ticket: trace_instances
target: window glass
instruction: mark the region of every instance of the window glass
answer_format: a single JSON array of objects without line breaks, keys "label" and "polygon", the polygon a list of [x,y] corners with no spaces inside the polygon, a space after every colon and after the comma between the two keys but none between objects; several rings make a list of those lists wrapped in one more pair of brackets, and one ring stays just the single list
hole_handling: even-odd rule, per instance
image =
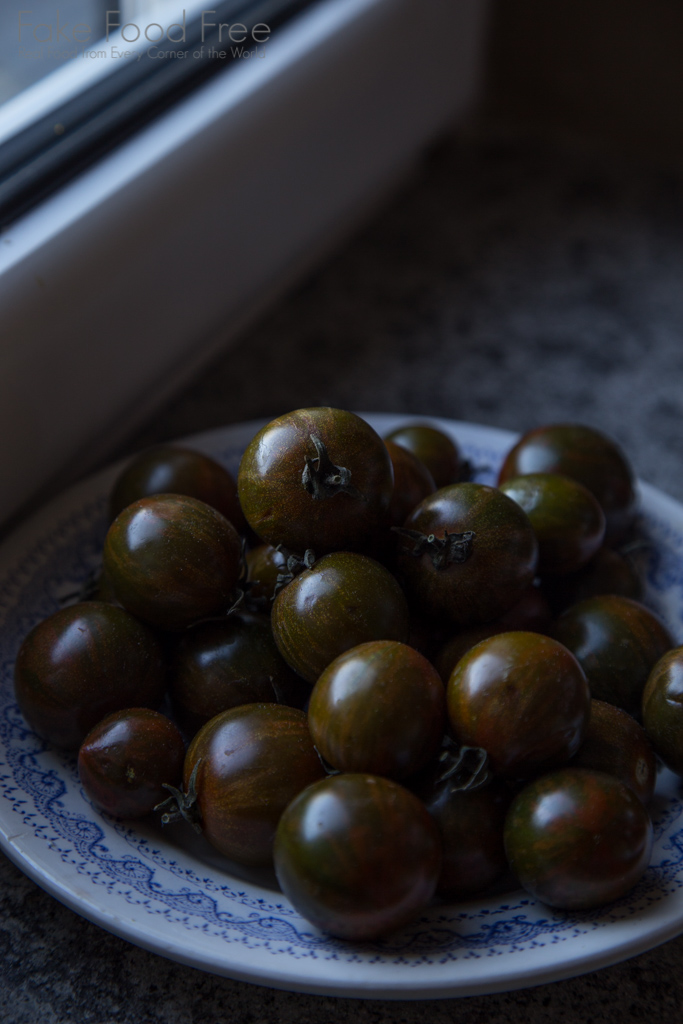
[{"label": "window glass", "polygon": [[318,0],[0,0],[0,231],[74,175],[169,108],[217,72],[248,60],[264,57],[271,34]]}]

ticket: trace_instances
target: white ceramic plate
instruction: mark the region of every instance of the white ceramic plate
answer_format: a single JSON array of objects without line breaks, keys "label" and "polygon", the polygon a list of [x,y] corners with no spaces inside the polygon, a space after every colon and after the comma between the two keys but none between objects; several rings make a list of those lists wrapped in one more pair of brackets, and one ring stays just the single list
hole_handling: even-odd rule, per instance
[{"label": "white ceramic plate", "polygon": [[[106,498],[116,466],[77,486],[48,505],[0,548],[0,842],[5,853],[38,884],[80,914],[132,942],[173,959],[213,972],[280,988],[346,996],[424,998],[489,993],[561,979],[614,963],[654,946],[683,931],[683,792],[671,772],[660,775],[654,812],[656,841],[650,868],[631,894],[602,911],[577,914],[554,912],[520,891],[483,901],[432,907],[410,927],[381,942],[358,946],[331,939],[303,920],[280,894],[270,874],[246,876],[178,827],[163,833],[150,823],[132,828],[95,812],[80,790],[74,758],[51,751],[27,729],[13,700],[12,670],[17,650],[25,634],[80,585],[98,558],[104,534]],[[645,529],[653,541],[648,558],[647,602],[664,617],[679,642],[683,640],[683,507],[651,487],[641,485]],[[461,423],[431,420],[453,435],[479,470],[478,479],[489,483],[515,437],[507,432]],[[261,424],[252,422],[203,434],[188,440],[236,471],[242,449]],[[367,414],[366,418],[383,434],[411,417]]]}]

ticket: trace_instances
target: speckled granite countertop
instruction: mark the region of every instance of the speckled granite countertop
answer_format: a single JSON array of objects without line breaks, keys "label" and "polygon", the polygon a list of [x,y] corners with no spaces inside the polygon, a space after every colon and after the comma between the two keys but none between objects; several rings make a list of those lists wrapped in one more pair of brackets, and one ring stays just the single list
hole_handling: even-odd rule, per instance
[{"label": "speckled granite countertop", "polygon": [[[581,420],[611,433],[628,450],[640,476],[683,500],[683,344],[683,179],[535,140],[484,132],[439,147],[395,200],[352,242],[151,422],[130,447],[310,404],[449,416],[519,430],[550,420]],[[520,1024],[621,1022],[648,1017],[664,1024],[678,1022],[683,1001],[683,937],[616,967],[569,981],[501,995],[423,1003],[345,1000],[286,993],[218,978],[168,962],[101,931],[47,896],[0,855],[0,1019],[6,1024],[276,1024],[413,1023],[429,1018],[431,1024]]]}]

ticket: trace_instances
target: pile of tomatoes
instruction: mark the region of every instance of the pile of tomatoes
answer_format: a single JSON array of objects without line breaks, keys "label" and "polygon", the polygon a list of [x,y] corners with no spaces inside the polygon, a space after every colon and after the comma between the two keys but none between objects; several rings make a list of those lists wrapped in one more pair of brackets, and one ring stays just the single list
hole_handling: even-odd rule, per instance
[{"label": "pile of tomatoes", "polygon": [[[101,573],[85,599],[57,612],[30,631],[17,655],[16,700],[31,728],[51,744],[76,751],[83,790],[99,809],[122,818],[158,814],[163,822],[184,819],[233,863],[274,866],[282,889],[296,908],[317,926],[344,939],[368,940],[401,927],[435,898],[465,899],[517,881],[542,902],[564,909],[594,908],[625,894],[647,869],[653,831],[647,805],[653,794],[658,758],[683,774],[683,654],[659,619],[640,603],[641,580],[622,548],[633,538],[636,504],[632,472],[618,446],[596,431],[579,425],[553,425],[527,433],[507,455],[496,488],[472,482],[470,468],[449,436],[426,424],[408,425],[383,439],[358,415],[330,408],[309,408],[282,415],[256,434],[242,457],[237,484],[223,467],[198,451],[167,445],[144,452],[124,469],[113,490]],[[168,698],[173,717],[157,710]]]}]

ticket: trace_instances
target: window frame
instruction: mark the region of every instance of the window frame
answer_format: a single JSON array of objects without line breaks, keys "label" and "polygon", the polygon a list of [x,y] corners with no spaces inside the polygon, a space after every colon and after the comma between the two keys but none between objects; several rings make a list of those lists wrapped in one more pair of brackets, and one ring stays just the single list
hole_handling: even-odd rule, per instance
[{"label": "window frame", "polygon": [[0,234],[0,306],[4,323],[0,360],[0,434],[6,441],[0,467],[0,522],[89,469],[115,448],[182,385],[356,227],[423,148],[470,108],[479,83],[489,0],[321,0],[270,41],[266,58],[233,66],[209,81]]}]

